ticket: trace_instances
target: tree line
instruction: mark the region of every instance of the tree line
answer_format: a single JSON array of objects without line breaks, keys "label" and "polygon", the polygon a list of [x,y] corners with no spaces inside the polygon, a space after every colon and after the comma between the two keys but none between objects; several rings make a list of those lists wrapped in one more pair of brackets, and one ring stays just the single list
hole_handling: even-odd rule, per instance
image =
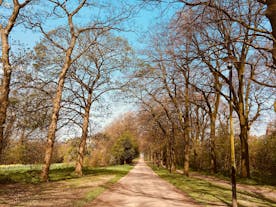
[{"label": "tree line", "polygon": [[[256,122],[260,121],[262,115],[273,112],[273,104],[275,104],[275,64],[273,57],[275,38],[270,30],[269,21],[274,16],[270,13],[274,9],[272,1],[261,2],[252,1],[180,1],[184,5],[166,25],[159,26],[149,35],[148,48],[144,50],[143,54],[145,58],[140,64],[140,69],[132,74],[133,84],[130,94],[141,106],[141,110],[146,118],[145,132],[147,138],[146,151],[149,157],[159,163],[163,163],[171,170],[175,170],[178,165],[183,167],[184,174],[188,176],[190,163],[196,169],[207,169],[214,173],[229,170],[229,148],[224,146],[229,146],[229,105],[233,107],[234,114],[235,134],[239,136],[239,141],[236,145],[238,158],[237,163],[241,177],[251,177],[250,154],[254,153],[249,147],[251,143],[250,131]],[[271,139],[275,139],[275,131],[273,134]],[[274,153],[270,151],[272,158]],[[275,120],[271,123],[275,125]]]}]

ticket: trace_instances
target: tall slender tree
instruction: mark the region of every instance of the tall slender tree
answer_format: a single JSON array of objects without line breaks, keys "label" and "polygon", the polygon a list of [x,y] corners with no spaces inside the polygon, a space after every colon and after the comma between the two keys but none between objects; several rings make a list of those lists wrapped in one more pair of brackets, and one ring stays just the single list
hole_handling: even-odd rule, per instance
[{"label": "tall slender tree", "polygon": [[[97,39],[97,43],[92,47],[77,61],[73,64],[69,73],[68,81],[70,84],[66,85],[66,92],[69,100],[65,100],[69,105],[67,110],[72,111],[80,115],[81,131],[82,131],[79,145],[75,171],[78,175],[82,175],[83,162],[87,139],[89,135],[89,128],[92,110],[92,106],[102,98],[108,92],[121,89],[124,83],[116,82],[115,74],[119,75],[120,71],[124,70],[129,63],[131,59],[129,56],[131,54],[131,50],[127,42],[121,38],[113,36],[109,33],[105,34],[98,33],[98,31],[91,31],[82,35],[79,40],[79,47],[86,47],[87,42],[91,42]],[[106,113],[103,109],[101,112]],[[97,112],[93,111],[94,115]],[[82,90],[82,93],[78,92]]]},{"label": "tall slender tree", "polygon": [[[28,0],[21,2],[17,0],[13,0],[11,14],[8,16],[0,16],[5,20],[0,23],[1,45],[1,59],[3,74],[0,81],[0,160],[1,160],[3,148],[4,134],[8,105],[9,107],[9,101],[10,85],[12,72],[13,70],[11,62],[10,51],[11,47],[10,40],[10,35],[20,15],[20,11],[32,1]],[[10,3],[0,0],[0,8],[4,9]]]},{"label": "tall slender tree", "polygon": [[[76,61],[90,48],[94,45],[96,41],[88,42],[85,48],[77,49],[77,41],[82,33],[93,30],[97,30],[104,33],[116,28],[124,20],[129,17],[129,13],[125,7],[123,10],[114,11],[111,7],[110,10],[99,2],[95,4],[88,0],[84,0],[76,2],[71,1],[71,2],[65,1],[49,0],[50,5],[49,6],[53,11],[49,14],[54,20],[54,17],[63,18],[65,25],[59,25],[54,29],[46,31],[45,29],[46,25],[40,21],[32,24],[38,27],[44,36],[44,39],[50,43],[55,49],[53,49],[63,55],[63,59],[56,65],[61,68],[58,73],[57,84],[55,95],[53,99],[53,107],[50,125],[48,130],[47,141],[44,164],[41,175],[41,179],[46,182],[49,178],[49,170],[55,139],[55,135],[59,118],[59,112],[61,107],[62,95],[67,74],[72,64]],[[88,19],[84,22],[80,20],[81,12],[87,12],[87,9],[94,9],[92,8],[100,10],[104,8],[108,10],[106,15],[103,18],[96,15],[92,15],[92,19]]]}]

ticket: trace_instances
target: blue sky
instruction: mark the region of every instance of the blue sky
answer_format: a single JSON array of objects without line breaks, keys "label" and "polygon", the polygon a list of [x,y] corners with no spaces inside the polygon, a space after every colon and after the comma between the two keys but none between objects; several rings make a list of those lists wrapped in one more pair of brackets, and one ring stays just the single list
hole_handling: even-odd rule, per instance
[{"label": "blue sky", "polygon": [[[173,12],[182,5],[178,4],[163,4],[160,6],[149,6],[143,9],[137,14],[135,18],[129,20],[126,29],[132,30],[127,32],[117,32],[116,35],[122,36],[128,40],[130,44],[133,48],[139,50],[145,45],[141,42],[142,36],[152,30],[153,26],[169,20]],[[39,33],[26,29],[21,26],[15,28],[12,32],[11,39],[17,41],[19,41],[25,45],[23,46],[31,48],[35,46],[39,41],[41,37]],[[114,112],[112,116],[106,120],[106,123],[109,123],[115,118],[122,115],[124,112],[133,109],[133,105],[129,104],[126,104],[122,102],[115,102],[112,107],[112,111]],[[265,127],[258,127],[258,123],[252,127],[252,134],[263,134],[265,131]],[[139,2],[138,0],[129,0],[128,2],[132,3]],[[268,117],[264,119],[267,123],[272,118]],[[113,3],[116,4],[116,0],[112,0]]]},{"label": "blue sky", "polygon": [[[144,46],[140,41],[142,35],[144,35],[151,27],[164,19],[169,19],[170,12],[168,12],[171,8],[166,10],[166,13],[161,14],[165,7],[165,5],[160,6],[149,6],[146,8],[140,10],[138,14],[136,14],[134,18],[130,19],[126,24],[125,29],[130,31],[124,32],[116,32],[116,35],[121,36],[128,40],[131,46],[135,49],[140,49]],[[17,51],[20,47],[29,48],[33,48],[40,40],[42,36],[39,32],[24,28],[23,25],[19,25],[13,28],[11,35],[11,43],[13,51]],[[135,108],[133,104],[128,103],[128,104],[123,101],[117,101],[110,103],[111,107],[112,115],[107,118],[103,121],[102,119],[98,120],[101,122],[106,122],[102,124],[104,126],[112,122],[114,119],[119,117],[127,111],[133,110]],[[73,135],[71,129],[69,132],[66,128],[57,134],[62,134],[69,137],[74,136],[79,132],[76,128]],[[139,1],[131,0],[130,3],[134,3]],[[90,12],[86,11],[88,15],[83,15],[88,17]],[[18,40],[22,44],[20,45],[17,44]],[[116,1],[114,0],[114,4]]]},{"label": "blue sky", "polygon": [[[138,14],[137,14],[127,22],[127,26],[124,28],[132,31],[124,32],[118,32],[117,34],[127,39],[131,45],[135,48],[140,48],[140,44],[141,44],[139,40],[143,34],[150,30],[152,26],[157,24],[162,21],[170,19],[172,14],[180,4],[170,4],[172,5],[165,4],[161,4],[158,6],[147,6],[140,10]],[[22,43],[27,47],[31,48],[35,46],[39,42],[41,35],[37,32],[25,28],[21,26],[18,26],[13,29],[10,39],[18,41],[18,40]],[[141,1],[138,0],[129,0],[129,2],[134,4]],[[114,0],[112,0],[112,2],[117,2]]]},{"label": "blue sky", "polygon": [[[140,41],[142,36],[147,34],[147,32],[151,30],[152,27],[160,22],[169,20],[173,10],[175,10],[175,8],[171,6],[169,8],[167,4],[162,4],[158,6],[148,6],[140,10],[138,14],[135,15],[135,17],[129,20],[124,28],[130,31],[124,32],[125,31],[120,32],[116,32],[116,35],[121,36],[128,40],[130,45],[136,50],[142,49],[143,43]],[[11,35],[11,39],[16,41],[20,41],[24,47],[28,48],[32,48],[39,42],[42,35],[37,32],[25,28],[20,26],[14,28]],[[105,119],[103,126],[105,126],[113,121],[114,119],[119,117],[127,111],[133,110],[136,107],[132,104],[128,103],[124,103],[124,101],[116,101],[111,103],[111,107],[112,115],[108,118]],[[71,132],[64,129],[61,134],[67,134],[67,137]],[[132,0],[127,3],[135,3],[140,1]],[[16,46],[14,46],[14,49],[17,50]],[[104,120],[100,119],[101,123]]]}]

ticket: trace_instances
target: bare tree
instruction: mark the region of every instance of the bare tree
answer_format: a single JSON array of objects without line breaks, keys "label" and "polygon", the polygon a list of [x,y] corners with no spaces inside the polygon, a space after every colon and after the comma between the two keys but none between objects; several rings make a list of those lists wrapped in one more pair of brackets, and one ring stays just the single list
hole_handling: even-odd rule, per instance
[{"label": "bare tree", "polygon": [[188,176],[189,174],[189,163],[191,127],[190,124],[190,88],[189,84],[190,76],[190,68],[186,61],[188,54],[187,52],[188,48],[185,44],[180,45],[185,48],[182,52],[181,57],[177,58],[176,50],[172,47],[177,44],[173,36],[165,35],[165,31],[157,34],[153,37],[151,42],[153,43],[147,54],[149,61],[153,63],[143,72],[141,74],[145,73],[145,77],[149,84],[146,85],[152,85],[151,89],[147,90],[147,95],[163,109],[166,114],[171,125],[172,137],[171,142],[171,146],[175,147],[175,140],[176,130],[180,133],[184,142],[184,174]]},{"label": "bare tree", "polygon": [[[275,24],[276,20],[275,9],[276,5],[275,1],[271,0],[256,0],[251,2],[251,5],[257,5],[258,3],[258,10],[260,15],[265,15],[268,19],[270,23],[272,28],[272,32],[270,32],[268,28],[262,24],[256,25],[251,25],[247,20],[240,17],[241,16],[232,15],[227,8],[226,4],[222,2],[218,1],[212,1],[208,0],[204,1],[200,0],[196,1],[182,0],[177,1],[185,4],[185,5],[194,7],[199,6],[209,7],[221,12],[228,17],[230,21],[235,22],[239,24],[243,27],[249,30],[256,32],[258,36],[266,37],[267,39],[272,41],[273,47],[272,49],[266,48],[258,48],[261,50],[267,50],[271,52],[274,64],[273,68],[275,68],[276,60],[276,26]],[[241,10],[239,11],[244,12],[251,7],[246,3],[246,1],[242,1],[238,4],[246,10]],[[264,13],[264,4],[266,6],[266,10]]]},{"label": "bare tree", "polygon": [[[150,66],[144,63],[137,64],[140,66],[139,70],[134,73],[131,77],[130,86],[128,90],[130,96],[134,98],[141,107],[144,115],[145,113],[148,121],[149,118],[154,127],[154,132],[158,135],[150,139],[153,146],[151,146],[149,150],[150,158],[154,160],[159,166],[163,160],[170,172],[176,170],[176,136],[178,129],[178,124],[174,107],[166,91],[165,86],[163,82],[163,78],[168,78],[164,73],[162,78],[161,70],[159,66],[163,64],[155,59],[156,63]],[[154,51],[151,55],[156,54],[162,54],[158,52]],[[153,131],[149,130],[151,134]],[[161,145],[157,144],[161,142]]]},{"label": "bare tree", "polygon": [[[241,154],[241,175],[244,177],[250,176],[249,164],[248,135],[250,129],[250,125],[260,116],[262,102],[257,95],[253,99],[254,87],[252,81],[251,81],[254,76],[264,69],[259,64],[260,59],[254,59],[251,54],[253,46],[256,42],[256,35],[252,35],[250,28],[245,28],[241,25],[234,25],[232,21],[221,11],[211,8],[208,14],[206,9],[205,11],[204,22],[206,21],[206,25],[213,24],[211,25],[217,28],[218,34],[209,32],[209,26],[206,29],[201,35],[196,36],[193,40],[197,46],[195,46],[196,50],[197,50],[202,62],[207,65],[211,72],[216,74],[227,84],[228,84],[233,95],[233,99],[234,109],[238,115],[240,123],[240,138],[242,151]],[[233,78],[237,80],[231,84],[228,77],[222,72],[222,68],[218,68],[212,63],[219,59],[220,61],[233,61],[237,75]],[[247,20],[252,22],[252,24],[257,25],[260,19],[255,13],[258,8],[256,5],[252,5],[252,8],[247,15]],[[226,95],[221,89],[221,93],[228,101],[230,96]],[[251,106],[255,104],[257,110],[254,110]],[[219,20],[224,16],[226,20]],[[203,47],[207,45],[208,49]],[[216,42],[215,46],[212,42]],[[219,50],[219,58],[217,55]],[[219,21],[212,21],[216,19]]]},{"label": "bare tree", "polygon": [[32,24],[41,30],[45,40],[47,40],[63,57],[59,61],[57,65],[60,67],[57,80],[57,86],[55,95],[53,99],[53,107],[50,125],[48,131],[44,165],[41,175],[42,181],[47,181],[49,177],[48,177],[51,160],[57,127],[62,98],[62,94],[67,73],[72,64],[80,58],[91,46],[95,45],[96,41],[88,42],[85,48],[77,49],[77,40],[82,33],[93,30],[97,30],[103,33],[115,28],[120,23],[129,16],[129,12],[122,11],[110,13],[110,11],[106,11],[108,15],[103,18],[94,15],[92,20],[89,19],[85,22],[80,22],[80,14],[88,8],[92,9],[98,6],[101,7],[101,3],[92,4],[89,0],[83,0],[76,3],[64,1],[49,0],[49,4],[52,11],[49,15],[53,17],[63,18],[65,21],[65,25],[57,26],[58,27],[47,32],[41,21]]},{"label": "bare tree", "polygon": [[[79,47],[86,47],[87,42],[91,42],[97,39],[97,43],[92,47],[88,49],[86,53],[84,53],[82,57],[73,64],[70,70],[68,80],[69,84],[65,86],[66,91],[64,92],[68,98],[63,105],[63,108],[76,114],[80,116],[80,123],[82,133],[79,146],[75,172],[81,176],[83,165],[84,153],[86,146],[86,141],[89,134],[89,125],[91,117],[92,104],[93,105],[101,100],[104,94],[108,92],[121,89],[123,83],[115,82],[116,78],[114,74],[118,75],[119,71],[125,69],[131,59],[128,55],[131,54],[131,50],[126,41],[118,37],[113,36],[109,33],[105,34],[101,34],[101,32],[95,30],[83,34],[79,40]],[[105,113],[105,111],[101,109],[100,113]],[[97,112],[93,111],[94,117]],[[78,120],[74,120],[76,124]],[[71,118],[72,121],[75,118]]]},{"label": "bare tree", "polygon": [[[266,109],[261,92],[264,89],[257,86],[253,83],[264,83],[260,85],[274,87],[273,80],[275,77],[275,71],[272,66],[271,49],[271,45],[273,38],[266,23],[266,19],[263,14],[265,7],[256,1],[241,1],[237,2],[219,1],[202,1],[177,1],[187,4],[183,11],[177,13],[189,14],[188,23],[183,27],[181,23],[175,26],[180,28],[176,32],[181,34],[181,30],[191,42],[187,45],[192,48],[188,51],[190,58],[185,58],[185,53],[180,46],[178,50],[183,53],[174,53],[175,61],[180,71],[188,67],[191,61],[195,60],[192,66],[193,70],[200,67],[203,75],[206,68],[213,74],[213,87],[212,91],[217,94],[217,97],[223,96],[229,102],[229,97],[225,92],[227,84],[229,86],[233,96],[234,109],[238,116],[240,124],[241,158],[241,174],[245,177],[250,176],[249,166],[248,137],[251,124],[260,116],[262,110]],[[225,74],[226,65],[229,60],[234,61],[234,69],[233,84],[230,84],[229,79]],[[179,14],[175,22],[179,22],[183,21],[183,17]],[[212,123],[212,135],[215,127]],[[195,27],[189,27],[189,25],[195,25]],[[171,46],[177,49],[177,45]],[[166,61],[170,61],[169,57]],[[178,44],[183,46],[184,44]],[[188,8],[193,7],[193,9]]]},{"label": "bare tree", "polygon": [[257,0],[257,1],[262,3],[266,5],[267,8],[265,14],[266,16],[269,20],[272,27],[273,45],[273,47],[271,51],[273,58],[274,65],[276,65],[276,2],[272,0]]},{"label": "bare tree", "polygon": [[[31,0],[26,0],[21,3],[17,0],[14,0],[12,10],[10,16],[6,17],[1,15],[1,19],[3,16],[4,22],[0,22],[1,44],[2,49],[1,54],[1,59],[3,74],[1,78],[0,87],[0,159],[1,159],[3,147],[4,133],[5,126],[7,114],[8,104],[9,106],[10,81],[11,83],[12,67],[10,57],[10,51],[11,47],[9,38],[12,30],[13,29],[20,14],[20,12],[25,6],[31,2]],[[0,3],[0,7],[5,7],[8,3],[5,1],[1,1]]]}]

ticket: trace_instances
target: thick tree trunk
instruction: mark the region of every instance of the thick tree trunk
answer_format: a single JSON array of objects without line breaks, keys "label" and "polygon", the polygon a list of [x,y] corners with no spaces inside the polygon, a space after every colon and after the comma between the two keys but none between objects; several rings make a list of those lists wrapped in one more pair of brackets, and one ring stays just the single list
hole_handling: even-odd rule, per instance
[{"label": "thick tree trunk", "polygon": [[188,177],[189,175],[189,154],[190,148],[189,143],[186,143],[184,149],[184,172],[183,170],[184,175]]},{"label": "thick tree trunk", "polygon": [[189,83],[188,76],[185,76],[186,80],[185,87],[185,125],[184,138],[185,142],[184,155],[184,175],[188,177],[189,175],[189,163],[190,143],[190,123],[189,112],[190,108],[189,99]]},{"label": "thick tree trunk", "polygon": [[215,148],[215,122],[216,120],[214,116],[212,115],[211,114],[210,130],[210,137],[211,153],[211,172],[213,173],[217,173],[217,164]]},{"label": "thick tree trunk", "polygon": [[190,155],[189,156],[190,150],[190,137],[189,120],[189,113],[188,108],[189,110],[189,104],[187,103],[188,99],[188,97],[185,97],[186,101],[185,106],[186,104],[185,120],[185,124],[184,139],[185,143],[184,150],[184,167],[183,171],[184,175],[188,177],[189,175],[189,171]]},{"label": "thick tree trunk", "polygon": [[171,150],[171,170],[170,171],[172,172],[176,170],[176,157],[175,152],[174,145],[172,145]]},{"label": "thick tree trunk", "polygon": [[83,123],[82,128],[82,134],[80,143],[78,151],[78,155],[75,169],[75,173],[80,176],[84,175],[83,174],[82,170],[83,166],[83,161],[86,144],[86,142],[88,134],[89,119],[91,104],[92,104],[91,99],[92,101],[92,93],[89,93],[87,100],[87,104],[85,107],[85,111]]},{"label": "thick tree trunk", "polygon": [[238,90],[238,103],[236,103],[236,107],[238,110],[237,112],[239,117],[240,127],[240,131],[241,151],[241,177],[250,177],[249,159],[248,142],[248,129],[249,131],[248,124],[248,116],[246,106],[247,100],[243,100],[248,98],[249,97],[244,96],[245,80],[244,82],[245,66],[245,47],[242,48],[242,53],[241,60],[238,67],[237,68],[239,85]]},{"label": "thick tree trunk", "polygon": [[248,129],[247,125],[243,124],[241,124],[240,127],[241,132],[240,132],[241,150],[241,177],[248,178],[250,177],[250,173],[249,158],[249,153],[248,136]]},{"label": "thick tree trunk", "polygon": [[161,152],[161,163],[162,167],[166,166],[166,154],[164,148]]},{"label": "thick tree trunk", "polygon": [[209,111],[210,119],[210,133],[211,151],[211,172],[213,173],[217,173],[217,166],[216,147],[216,123],[217,117],[220,101],[220,93],[222,85],[220,84],[218,75],[217,73],[213,73],[213,75],[215,79],[215,86],[216,90],[215,103],[213,111],[212,111],[210,106],[210,111],[210,113]]},{"label": "thick tree trunk", "polygon": [[168,144],[166,144],[166,149],[164,154],[166,155],[164,155],[166,158],[166,165],[165,165],[168,170],[170,166],[170,160],[169,155]]},{"label": "thick tree trunk", "polygon": [[171,146],[169,142],[167,145],[166,153],[167,151],[166,155],[167,153],[167,163],[166,168],[170,170],[171,168],[172,163],[171,162]]},{"label": "thick tree trunk", "polygon": [[170,171],[172,172],[176,170],[176,161],[175,146],[175,126],[176,125],[172,124],[172,131],[170,143],[171,147],[170,145],[171,155],[171,167]]},{"label": "thick tree trunk", "polygon": [[198,151],[197,153],[199,143],[200,131],[201,125],[200,127],[199,120],[199,106],[197,106],[196,111],[196,124],[195,129],[196,127],[194,142],[193,146],[193,150],[194,160],[193,159],[194,165],[194,169],[197,170],[198,170],[198,162],[199,164],[198,159]]},{"label": "thick tree trunk", "polygon": [[274,65],[276,66],[276,1],[274,0],[267,0],[266,3],[267,5],[266,16],[269,20],[271,24],[272,28],[272,34],[274,39],[273,44],[272,54],[273,58]]},{"label": "thick tree trunk", "polygon": [[0,79],[0,163],[1,161],[4,144],[4,132],[7,114],[7,111],[9,103],[10,83],[12,71],[12,67],[11,67],[9,54],[10,50],[9,39],[9,35],[13,28],[15,24],[19,14],[20,10],[21,9],[27,5],[30,1],[31,0],[26,0],[26,1],[19,3],[19,1],[13,1],[13,10],[10,17],[9,18],[6,26],[4,27],[1,23],[0,26],[1,38],[2,52],[2,56],[1,60],[3,65],[3,77],[1,81]]},{"label": "thick tree trunk", "polygon": [[169,162],[168,165],[169,163],[169,168],[168,168],[171,174],[172,170],[172,149],[171,140],[169,140],[168,149],[169,158]]},{"label": "thick tree trunk", "polygon": [[194,156],[194,169],[197,170],[198,170],[199,166],[198,168],[198,157],[197,150],[194,148],[193,152]]},{"label": "thick tree trunk", "polygon": [[10,82],[12,71],[11,65],[9,59],[9,55],[10,47],[8,41],[8,35],[6,31],[7,30],[1,29],[1,33],[2,53],[3,75],[3,79],[0,83],[0,161],[1,161],[3,149],[4,147],[4,132],[7,114],[7,111],[9,103]]}]

